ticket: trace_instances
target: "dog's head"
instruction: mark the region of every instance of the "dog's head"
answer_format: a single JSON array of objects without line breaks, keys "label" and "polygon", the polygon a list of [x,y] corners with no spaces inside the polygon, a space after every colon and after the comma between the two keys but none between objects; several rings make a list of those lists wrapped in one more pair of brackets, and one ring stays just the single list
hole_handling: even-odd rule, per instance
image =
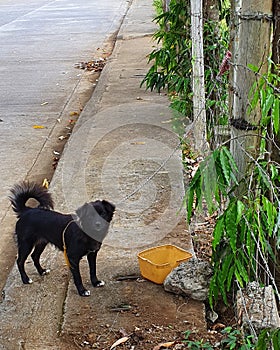
[{"label": "dog's head", "polygon": [[92,205],[100,216],[109,223],[110,223],[113,217],[115,209],[115,205],[105,200],[99,201],[101,200],[98,200],[94,202],[91,202],[88,204]]},{"label": "dog's head", "polygon": [[111,203],[105,200],[97,200],[97,201],[86,203],[82,206],[76,210],[77,220],[80,227],[87,235],[99,242],[102,242],[106,235],[108,231],[109,225],[113,217],[115,209],[115,206]]}]

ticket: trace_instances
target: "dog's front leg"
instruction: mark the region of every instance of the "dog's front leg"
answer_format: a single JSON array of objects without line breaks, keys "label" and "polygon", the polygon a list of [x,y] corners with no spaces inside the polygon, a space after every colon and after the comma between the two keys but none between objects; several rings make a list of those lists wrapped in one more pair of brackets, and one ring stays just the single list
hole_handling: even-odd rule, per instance
[{"label": "dog's front leg", "polygon": [[98,250],[96,250],[96,251],[88,253],[87,257],[90,270],[90,276],[92,284],[95,287],[101,287],[105,285],[105,282],[103,281],[98,280],[96,274],[96,262]]},{"label": "dog's front leg", "polygon": [[70,268],[73,276],[74,282],[80,296],[90,296],[90,291],[85,289],[85,288],[83,285],[79,267],[80,259],[78,260],[74,258],[69,257],[69,261],[71,266]]}]

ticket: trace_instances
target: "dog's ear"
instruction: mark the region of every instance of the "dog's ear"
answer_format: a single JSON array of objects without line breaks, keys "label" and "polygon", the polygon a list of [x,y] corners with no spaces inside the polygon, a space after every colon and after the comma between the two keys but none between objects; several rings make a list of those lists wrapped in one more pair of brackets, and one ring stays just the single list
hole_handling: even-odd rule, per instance
[{"label": "dog's ear", "polygon": [[88,214],[91,208],[91,204],[90,204],[86,202],[87,203],[85,203],[80,207],[76,210],[76,213],[79,218],[82,219],[86,217],[87,217]]},{"label": "dog's ear", "polygon": [[108,212],[113,213],[114,213],[115,209],[115,205],[105,200],[102,200],[102,203],[104,207]]}]

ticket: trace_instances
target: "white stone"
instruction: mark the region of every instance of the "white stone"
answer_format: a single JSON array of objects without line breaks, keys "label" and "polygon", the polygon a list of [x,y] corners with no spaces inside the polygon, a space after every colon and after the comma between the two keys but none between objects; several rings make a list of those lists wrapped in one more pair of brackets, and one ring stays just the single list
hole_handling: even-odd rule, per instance
[{"label": "white stone", "polygon": [[280,327],[280,320],[276,302],[274,293],[273,289],[271,285],[264,287],[260,287],[257,282],[250,282],[245,290],[237,292],[237,315],[239,316],[243,326],[245,329],[250,330],[250,324],[258,334],[264,328],[275,329]]},{"label": "white stone", "polygon": [[171,271],[171,272],[166,278],[164,282],[164,288],[166,291],[181,295],[187,296],[193,299],[203,301],[208,298],[209,284],[213,273],[211,265],[205,261],[196,258],[192,258],[186,262],[182,263],[176,268]]}]

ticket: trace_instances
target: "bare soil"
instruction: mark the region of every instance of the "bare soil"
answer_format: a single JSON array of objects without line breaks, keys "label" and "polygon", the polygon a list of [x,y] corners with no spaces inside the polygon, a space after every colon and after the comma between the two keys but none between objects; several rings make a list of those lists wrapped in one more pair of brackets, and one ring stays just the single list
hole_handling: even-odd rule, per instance
[{"label": "bare soil", "polygon": [[[221,331],[227,326],[235,324],[235,317],[232,308],[226,307],[221,303],[218,309],[219,318],[214,324],[206,320],[205,312],[208,308],[203,303],[186,297],[165,292],[163,286],[155,284],[141,277],[133,261],[122,267],[119,261],[107,261],[105,269],[101,268],[102,274],[108,282],[104,289],[94,291],[92,297],[98,300],[87,302],[81,307],[76,304],[66,305],[68,317],[64,324],[60,335],[62,343],[77,349],[110,349],[112,345],[119,341],[119,345],[115,349],[140,349],[155,350],[168,348],[173,349],[185,349],[186,332],[190,330],[189,340],[198,341],[204,340],[219,349],[219,343],[223,337]],[[212,231],[214,218],[206,218],[204,222],[194,226],[192,234],[195,244],[196,255],[202,259],[209,260],[211,255],[211,247]],[[177,244],[184,245],[184,236],[175,232],[183,232],[186,224],[182,221],[178,227],[161,243],[166,244],[177,240]],[[107,246],[101,252],[101,264],[107,253]],[[117,268],[114,273],[115,263]],[[72,315],[71,320],[68,315]]]}]

